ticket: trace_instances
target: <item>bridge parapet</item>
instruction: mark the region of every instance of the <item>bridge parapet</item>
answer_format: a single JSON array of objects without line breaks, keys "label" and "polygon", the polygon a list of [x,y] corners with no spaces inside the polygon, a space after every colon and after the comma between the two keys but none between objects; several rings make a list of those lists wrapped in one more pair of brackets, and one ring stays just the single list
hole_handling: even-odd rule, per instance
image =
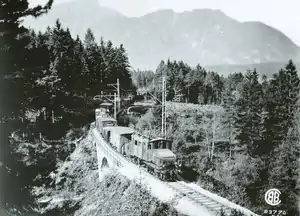
[{"label": "bridge parapet", "polygon": [[109,145],[107,143],[97,130],[98,129],[93,129],[93,137],[94,135],[97,150],[98,158],[98,165],[101,169],[103,165],[104,164],[101,164],[104,158],[109,162],[108,166],[118,166],[116,167],[124,166],[127,162],[126,158],[121,155],[113,148]]},{"label": "bridge parapet", "polygon": [[[175,209],[184,214],[192,216],[199,216],[201,211],[201,216],[214,216],[218,214],[216,210],[222,208],[229,213],[231,209],[238,209],[250,216],[260,216],[250,211],[232,203],[213,194],[214,195],[209,194],[202,189],[201,191],[199,187],[181,182],[172,183],[164,182],[149,173],[141,167],[133,163],[126,158],[109,145],[100,134],[97,129],[93,129],[93,135],[96,145],[98,161],[99,178],[101,178],[101,173],[102,167],[106,165],[118,168],[119,172],[132,180],[140,180],[140,183],[148,187],[153,195],[162,201],[167,202],[173,205]],[[107,164],[104,164],[106,160]]]}]

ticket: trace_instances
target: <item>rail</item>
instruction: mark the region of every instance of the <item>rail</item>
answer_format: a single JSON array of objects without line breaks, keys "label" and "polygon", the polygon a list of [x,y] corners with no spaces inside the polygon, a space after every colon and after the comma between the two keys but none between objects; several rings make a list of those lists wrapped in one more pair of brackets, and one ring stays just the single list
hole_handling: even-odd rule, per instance
[{"label": "rail", "polygon": [[[181,194],[179,199],[186,197],[192,201],[206,208],[213,213],[217,215],[220,213],[220,212],[222,208],[225,214],[226,215],[231,215],[231,211],[234,209],[241,211],[244,215],[251,216],[259,216],[249,210],[235,204],[223,198],[204,190],[205,189],[199,188],[197,189],[184,182],[180,181],[178,182],[170,182],[168,183],[173,189],[177,191]],[[195,185],[198,187],[200,186]]]},{"label": "rail", "polygon": [[180,193],[180,199],[184,197],[186,197],[190,199],[191,201],[203,206],[213,213],[216,214],[217,214],[223,209],[225,214],[228,215],[231,213],[231,209],[230,208],[226,206],[222,206],[222,205],[206,196],[202,195],[204,194],[197,193],[189,188],[188,188],[181,184],[181,182],[176,182],[174,183],[169,183],[169,184],[172,188]]},{"label": "rail", "polygon": [[245,215],[250,216],[260,216],[256,214],[221,197],[215,195],[215,197],[211,196],[203,191],[195,188],[182,181],[174,182],[164,182],[159,179],[135,164],[133,163],[122,155],[116,150],[108,144],[106,140],[102,137],[96,128],[93,130],[93,134],[96,139],[100,141],[98,145],[100,149],[104,153],[106,157],[110,157],[117,166],[120,167],[127,165],[139,169],[141,173],[149,178],[149,177],[153,180],[157,181],[171,189],[171,190],[179,193],[180,195],[176,197],[176,195],[170,202],[178,201],[185,197],[191,201],[199,205],[204,207],[212,213],[218,215],[222,208],[226,215],[230,215],[232,209],[241,210]]}]

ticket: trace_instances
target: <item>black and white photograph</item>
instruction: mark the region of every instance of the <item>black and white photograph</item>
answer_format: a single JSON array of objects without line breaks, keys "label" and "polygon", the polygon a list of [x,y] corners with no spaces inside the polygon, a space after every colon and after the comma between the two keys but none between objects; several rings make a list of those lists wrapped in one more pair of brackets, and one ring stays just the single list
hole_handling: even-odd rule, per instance
[{"label": "black and white photograph", "polygon": [[20,0],[0,0],[0,216],[300,216],[300,0]]}]

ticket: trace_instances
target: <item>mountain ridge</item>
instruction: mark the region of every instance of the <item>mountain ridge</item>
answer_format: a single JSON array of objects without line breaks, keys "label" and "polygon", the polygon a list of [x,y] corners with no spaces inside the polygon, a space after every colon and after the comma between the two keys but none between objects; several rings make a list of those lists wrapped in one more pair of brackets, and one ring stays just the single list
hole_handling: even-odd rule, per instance
[{"label": "mountain ridge", "polygon": [[87,1],[87,2],[76,0],[77,1],[67,2],[54,6],[50,12],[37,20],[31,19],[24,20],[25,25],[37,30],[44,30],[48,25],[53,26],[57,18],[60,19],[64,26],[68,26],[74,37],[77,33],[83,40],[87,28],[91,28],[98,42],[102,36],[105,40],[110,40],[116,45],[123,44],[128,53],[129,59],[133,68],[148,69],[155,69],[161,60],[171,59],[172,60],[182,60],[194,67],[196,64],[205,65],[237,65],[254,64],[272,62],[286,62],[290,58],[300,62],[300,49],[293,41],[280,31],[260,22],[240,22],[228,16],[220,10],[206,9],[196,9],[179,13],[169,9],[158,10],[139,17],[128,17],[112,9],[101,6],[97,0]]}]

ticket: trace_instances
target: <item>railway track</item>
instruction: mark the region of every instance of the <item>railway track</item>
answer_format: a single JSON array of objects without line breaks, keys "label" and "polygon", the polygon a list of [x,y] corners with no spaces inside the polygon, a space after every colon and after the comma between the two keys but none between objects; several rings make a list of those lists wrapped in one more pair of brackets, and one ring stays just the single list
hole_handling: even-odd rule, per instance
[{"label": "railway track", "polygon": [[[245,209],[233,203],[232,203],[227,200],[223,201],[221,197],[215,197],[211,196],[205,192],[200,191],[196,188],[194,188],[188,184],[188,181],[184,180],[180,175],[176,175],[179,181],[173,182],[166,182],[159,179],[158,177],[151,174],[143,167],[139,167],[139,169],[144,171],[150,176],[157,179],[166,184],[172,189],[178,193],[170,202],[174,204],[179,202],[183,198],[188,198],[192,202],[196,204],[205,208],[214,215],[219,216],[222,208],[226,216],[230,216],[233,209]],[[115,154],[119,154],[120,157],[117,159],[118,163],[123,165],[130,164],[138,166],[138,165],[128,158],[120,155],[118,152],[109,145],[106,146]],[[243,212],[245,216],[260,216],[246,209]],[[104,143],[104,139],[102,137],[103,141]]]},{"label": "railway track", "polygon": [[179,193],[179,196],[172,201],[176,202],[185,197],[209,210],[209,211],[215,215],[221,214],[220,213],[222,208],[226,215],[230,215],[232,209],[229,207],[206,195],[196,191],[185,183],[181,181],[177,181],[179,182],[169,182],[168,185]]}]

